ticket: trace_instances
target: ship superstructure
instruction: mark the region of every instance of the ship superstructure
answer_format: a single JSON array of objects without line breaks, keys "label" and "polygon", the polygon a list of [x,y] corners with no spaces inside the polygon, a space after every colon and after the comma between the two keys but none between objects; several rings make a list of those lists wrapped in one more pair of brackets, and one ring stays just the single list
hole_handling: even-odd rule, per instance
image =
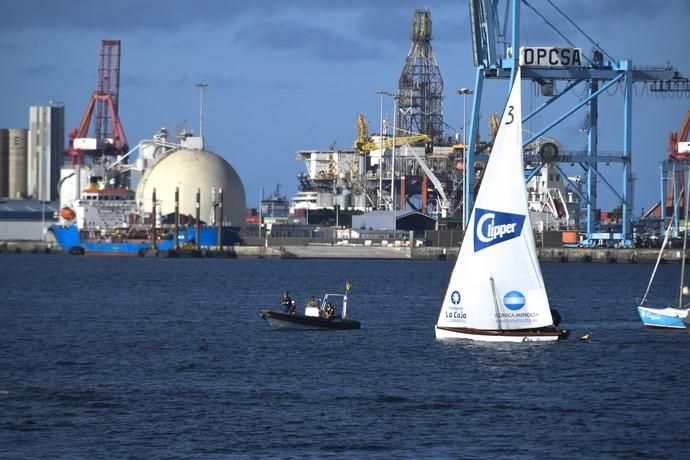
[{"label": "ship superstructure", "polygon": [[[528,207],[530,211],[530,217],[535,229],[540,232],[545,231],[557,231],[577,229],[579,221],[580,205],[579,191],[570,184],[580,185],[582,182],[580,177],[569,177],[563,176],[560,170],[547,164],[542,167],[527,183],[528,195]],[[527,172],[532,172],[529,167]]]}]

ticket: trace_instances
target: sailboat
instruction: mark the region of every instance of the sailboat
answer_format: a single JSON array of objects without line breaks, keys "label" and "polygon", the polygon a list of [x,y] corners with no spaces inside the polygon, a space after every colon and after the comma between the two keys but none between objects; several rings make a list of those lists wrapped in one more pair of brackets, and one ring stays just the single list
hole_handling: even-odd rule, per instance
[{"label": "sailboat", "polygon": [[504,342],[553,341],[567,338],[569,331],[557,328],[561,315],[552,314],[537,255],[527,203],[522,147],[521,72],[517,67],[510,93],[467,227],[456,263],[452,272],[435,329],[436,339],[462,338],[481,341]]},{"label": "sailboat", "polygon": [[686,192],[685,207],[685,225],[683,241],[683,245],[681,253],[681,270],[677,305],[669,305],[665,307],[649,306],[647,299],[665,249],[668,243],[671,230],[673,226],[672,223],[667,229],[657,259],[654,269],[651,276],[645,293],[637,308],[641,320],[646,328],[651,329],[681,329],[686,327],[684,321],[688,316],[690,305],[684,302],[684,296],[690,295],[690,292],[685,284],[685,273],[687,242],[687,230],[689,202],[690,198]]}]

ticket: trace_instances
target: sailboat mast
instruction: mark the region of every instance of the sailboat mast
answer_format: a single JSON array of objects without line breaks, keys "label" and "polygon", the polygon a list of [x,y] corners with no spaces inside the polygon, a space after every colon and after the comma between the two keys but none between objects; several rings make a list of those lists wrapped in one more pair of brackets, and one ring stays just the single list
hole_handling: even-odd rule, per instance
[{"label": "sailboat mast", "polygon": [[501,313],[498,301],[498,299],[495,286],[495,282],[493,276],[490,276],[490,281],[496,314],[497,328],[499,331],[502,330],[501,318],[500,313]]},{"label": "sailboat mast", "polygon": [[[684,231],[682,255],[681,266],[681,271],[679,291],[678,308],[683,308],[684,277],[686,261],[687,238],[688,228],[689,207],[690,201],[690,195],[687,190],[685,190],[684,215]],[[686,178],[686,185],[690,177],[690,173],[688,178]],[[690,172],[690,170],[686,171]]]}]

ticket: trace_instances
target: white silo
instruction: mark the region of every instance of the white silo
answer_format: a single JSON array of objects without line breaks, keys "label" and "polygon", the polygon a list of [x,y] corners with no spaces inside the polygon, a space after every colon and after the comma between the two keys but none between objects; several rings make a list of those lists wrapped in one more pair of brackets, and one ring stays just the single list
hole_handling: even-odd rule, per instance
[{"label": "white silo", "polygon": [[64,137],[64,104],[52,102],[45,106],[30,106],[28,146],[27,151],[27,193],[30,198],[48,201],[56,198],[58,193],[58,184],[65,146]]},{"label": "white silo", "polygon": [[20,198],[25,198],[27,194],[27,143],[28,129],[9,129],[8,152],[8,196],[13,199]]}]

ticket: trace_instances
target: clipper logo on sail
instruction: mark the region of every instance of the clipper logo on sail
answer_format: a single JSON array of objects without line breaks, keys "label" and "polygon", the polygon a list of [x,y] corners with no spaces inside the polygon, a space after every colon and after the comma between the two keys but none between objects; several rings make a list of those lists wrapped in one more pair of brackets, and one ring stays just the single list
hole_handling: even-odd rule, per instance
[{"label": "clipper logo on sail", "polygon": [[474,248],[475,253],[490,246],[518,237],[521,233],[525,218],[525,216],[521,215],[488,210],[477,208],[475,214]]}]

